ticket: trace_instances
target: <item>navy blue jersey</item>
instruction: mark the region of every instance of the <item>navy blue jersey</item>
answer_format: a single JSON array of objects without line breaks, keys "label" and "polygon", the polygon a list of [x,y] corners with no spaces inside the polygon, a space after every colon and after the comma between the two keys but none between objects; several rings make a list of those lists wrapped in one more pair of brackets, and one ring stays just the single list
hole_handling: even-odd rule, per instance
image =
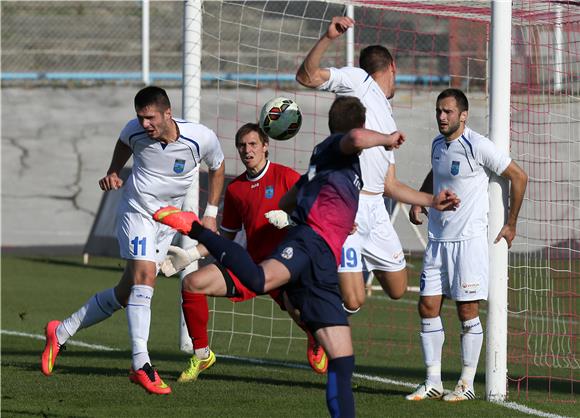
[{"label": "navy blue jersey", "polygon": [[308,172],[301,177],[297,184],[298,190],[297,205],[291,217],[298,223],[309,225],[328,244],[336,258],[337,265],[340,261],[341,248],[353,226],[358,206],[359,193],[363,185],[358,155],[344,155],[340,149],[340,140],[344,134],[335,134],[328,137],[314,148],[310,161]]}]

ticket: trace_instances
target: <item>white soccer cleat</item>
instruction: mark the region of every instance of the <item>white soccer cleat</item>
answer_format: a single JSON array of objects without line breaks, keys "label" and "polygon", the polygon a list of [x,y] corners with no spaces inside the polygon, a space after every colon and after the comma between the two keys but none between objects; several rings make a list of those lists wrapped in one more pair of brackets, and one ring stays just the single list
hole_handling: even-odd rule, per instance
[{"label": "white soccer cleat", "polygon": [[425,381],[417,387],[414,392],[406,396],[406,399],[412,401],[417,401],[433,399],[441,399],[443,395],[443,388],[442,384],[438,385],[433,385],[429,382]]},{"label": "white soccer cleat", "polygon": [[476,397],[474,391],[474,389],[469,386],[465,381],[459,380],[453,392],[448,394],[443,397],[443,400],[449,402],[456,402],[468,400],[474,400]]}]

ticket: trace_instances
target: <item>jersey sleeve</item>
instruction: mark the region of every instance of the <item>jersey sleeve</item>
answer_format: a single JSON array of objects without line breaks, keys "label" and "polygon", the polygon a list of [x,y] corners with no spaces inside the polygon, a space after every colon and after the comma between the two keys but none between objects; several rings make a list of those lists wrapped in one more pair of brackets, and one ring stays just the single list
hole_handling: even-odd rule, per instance
[{"label": "jersey sleeve", "polygon": [[330,71],[330,78],[318,87],[318,90],[332,92],[341,95],[350,95],[354,93],[356,89],[356,83],[354,75],[350,67],[336,68],[332,67],[327,69]]},{"label": "jersey sleeve", "polygon": [[224,155],[219,140],[213,130],[205,128],[206,132],[204,134],[205,140],[202,145],[201,151],[201,155],[202,159],[207,165],[210,170],[213,171],[217,170],[220,166],[224,159]]},{"label": "jersey sleeve", "polygon": [[236,232],[242,230],[242,221],[239,210],[237,210],[237,204],[236,200],[231,191],[231,187],[227,186],[224,199],[223,214],[221,228],[222,229],[228,232]]},{"label": "jersey sleeve", "polygon": [[122,130],[119,136],[119,140],[126,145],[133,149],[131,145],[130,140],[134,134],[138,132],[140,130],[135,128],[140,127],[136,119],[133,119],[128,122]]},{"label": "jersey sleeve", "polygon": [[506,154],[497,148],[492,141],[485,137],[481,137],[477,149],[476,157],[478,162],[498,175],[501,175],[507,168],[511,162],[511,158]]}]

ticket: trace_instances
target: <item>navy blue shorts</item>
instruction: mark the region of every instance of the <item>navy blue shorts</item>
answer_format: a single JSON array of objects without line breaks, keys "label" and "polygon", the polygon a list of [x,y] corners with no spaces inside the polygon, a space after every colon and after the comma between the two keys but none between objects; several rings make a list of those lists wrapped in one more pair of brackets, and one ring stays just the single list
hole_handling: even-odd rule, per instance
[{"label": "navy blue shorts", "polygon": [[325,326],[342,325],[349,325],[347,317],[342,305],[338,282],[337,263],[333,253],[324,240],[308,226],[299,225],[290,229],[286,237],[270,257],[279,261],[285,265],[291,273],[291,280],[284,288],[293,306],[300,310],[302,320],[311,331]]}]

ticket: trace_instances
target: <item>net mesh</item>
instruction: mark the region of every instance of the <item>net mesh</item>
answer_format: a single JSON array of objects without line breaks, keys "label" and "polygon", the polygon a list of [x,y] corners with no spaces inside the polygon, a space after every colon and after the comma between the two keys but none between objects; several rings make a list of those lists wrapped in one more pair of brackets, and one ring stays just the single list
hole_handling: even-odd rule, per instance
[{"label": "net mesh", "polygon": [[[580,205],[579,58],[580,9],[573,1],[513,0],[512,51],[511,155],[529,173],[530,181],[518,225],[518,236],[510,253],[508,363],[510,396],[574,402],[579,370],[577,338],[579,327],[578,309]],[[293,76],[309,49],[324,32],[332,16],[345,14],[345,2],[288,1],[206,1],[203,5],[203,38],[201,122],[215,130],[222,142],[230,176],[244,171],[233,143],[235,130],[243,123],[256,120],[262,104],[276,96],[286,96],[299,102],[305,118],[298,139],[271,144],[271,159],[304,172],[313,146],[327,135],[327,114],[333,95],[299,88]],[[355,55],[362,46],[377,43],[387,46],[396,58],[398,89],[393,101],[395,121],[410,139],[396,155],[398,179],[418,189],[429,167],[428,143],[437,133],[433,117],[434,98],[447,86],[463,88],[470,101],[469,125],[481,134],[488,134],[488,81],[490,2],[484,1],[355,1]],[[2,75],[5,84],[9,73],[25,79],[30,73],[46,77],[57,72],[93,74],[140,72],[140,3],[132,1],[104,2],[64,1],[1,1]],[[361,312],[351,318],[358,362],[363,368],[403,379],[420,380],[423,376],[415,292],[400,301],[391,301],[375,292]],[[212,301],[211,343],[218,352],[250,352],[255,355],[292,356],[303,361],[304,335],[270,299],[261,297],[239,305],[219,298]],[[151,72],[166,84],[181,71],[183,2],[151,2]],[[454,306],[446,304],[442,314],[446,330],[444,373],[459,370],[459,329]],[[420,254],[423,246],[400,209],[394,225],[408,254]],[[345,66],[345,38],[339,38],[325,54],[323,66]],[[421,259],[410,258],[410,282],[416,286]],[[385,365],[379,370],[369,368],[375,364]]]}]

